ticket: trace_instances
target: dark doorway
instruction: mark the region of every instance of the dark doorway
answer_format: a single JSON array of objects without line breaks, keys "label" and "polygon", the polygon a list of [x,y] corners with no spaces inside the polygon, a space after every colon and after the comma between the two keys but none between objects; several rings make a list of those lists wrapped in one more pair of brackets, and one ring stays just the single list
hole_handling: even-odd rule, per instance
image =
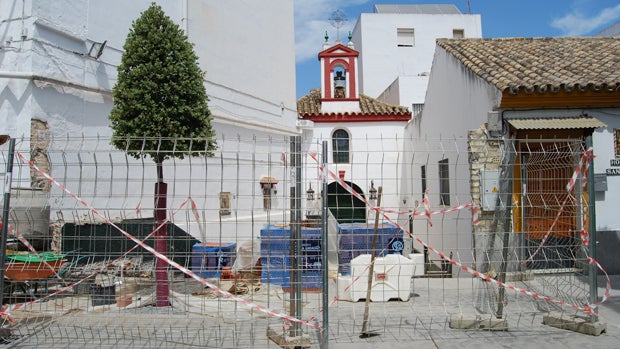
[{"label": "dark doorway", "polygon": [[[366,223],[366,206],[364,202],[350,193],[337,182],[333,182],[328,185],[328,206],[330,210],[339,223]],[[349,186],[363,197],[365,197],[361,188],[351,182],[345,181]]]}]

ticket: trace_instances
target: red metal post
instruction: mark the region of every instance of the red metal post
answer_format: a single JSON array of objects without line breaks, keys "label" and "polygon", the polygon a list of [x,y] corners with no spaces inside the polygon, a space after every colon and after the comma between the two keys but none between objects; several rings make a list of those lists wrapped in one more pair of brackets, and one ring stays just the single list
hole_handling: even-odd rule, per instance
[{"label": "red metal post", "polygon": [[[154,248],[157,252],[167,256],[167,223],[159,227],[166,219],[167,213],[167,183],[159,182],[155,184],[155,208],[154,213],[155,221],[154,230],[156,228]],[[157,257],[155,264],[156,294],[156,306],[159,307],[169,306],[168,266],[166,262],[158,258]]]}]

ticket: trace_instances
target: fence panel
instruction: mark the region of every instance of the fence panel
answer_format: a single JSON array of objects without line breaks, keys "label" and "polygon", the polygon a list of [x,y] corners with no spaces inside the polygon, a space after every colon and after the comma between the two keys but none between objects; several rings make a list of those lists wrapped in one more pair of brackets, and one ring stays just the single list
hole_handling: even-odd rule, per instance
[{"label": "fence panel", "polygon": [[[214,157],[202,156],[200,150],[164,161],[163,174],[167,186],[165,222],[156,218],[156,165],[149,157],[137,159],[110,147],[110,139],[92,137],[18,141],[12,179],[10,224],[4,286],[4,341],[21,347],[56,346],[143,347],[280,347],[287,338],[301,346],[320,347],[326,337],[330,343],[398,341],[415,342],[439,335],[444,339],[466,340],[471,334],[462,328],[466,320],[532,333],[552,333],[556,328],[540,326],[544,318],[555,312],[586,316],[591,295],[587,237],[588,196],[583,183],[585,149],[580,142],[484,141],[475,138],[418,140],[390,137],[351,139],[348,162],[323,164],[322,139],[305,139],[302,145],[301,179],[291,164],[291,137],[220,137]],[[164,280],[156,276],[155,258],[163,259],[169,267]],[[286,337],[296,324],[302,327],[302,339]],[[301,241],[290,241],[294,224],[301,225]],[[165,228],[164,251],[154,235]],[[606,283],[597,290],[606,299],[612,291]],[[323,217],[322,196],[327,195],[329,217]],[[162,286],[168,294],[165,307],[158,303]],[[295,290],[301,289],[301,309],[296,309]],[[325,312],[330,320],[327,334],[321,326]],[[6,149],[2,147],[2,169],[7,165]],[[301,286],[294,283],[293,273],[301,273]],[[296,210],[300,210],[301,222],[291,222]],[[291,193],[301,198],[301,207],[297,207]],[[322,217],[329,228],[324,240]],[[328,248],[328,261],[322,261],[323,250]],[[296,244],[301,248],[293,255],[291,247]]]}]

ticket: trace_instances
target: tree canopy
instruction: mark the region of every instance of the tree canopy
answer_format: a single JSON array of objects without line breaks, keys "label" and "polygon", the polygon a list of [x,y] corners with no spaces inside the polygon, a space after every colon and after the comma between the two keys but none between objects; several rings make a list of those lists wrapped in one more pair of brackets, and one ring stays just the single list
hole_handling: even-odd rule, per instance
[{"label": "tree canopy", "polygon": [[199,68],[197,56],[183,31],[164,12],[161,7],[153,3],[132,25],[123,47],[125,51],[118,69],[118,78],[113,90],[113,107],[109,117],[114,133],[112,145],[136,158],[150,156],[159,166],[166,159],[173,157],[182,158],[189,154],[193,156],[202,155],[212,156],[217,146],[211,124],[211,114],[207,104],[208,100],[203,82],[204,72]]}]

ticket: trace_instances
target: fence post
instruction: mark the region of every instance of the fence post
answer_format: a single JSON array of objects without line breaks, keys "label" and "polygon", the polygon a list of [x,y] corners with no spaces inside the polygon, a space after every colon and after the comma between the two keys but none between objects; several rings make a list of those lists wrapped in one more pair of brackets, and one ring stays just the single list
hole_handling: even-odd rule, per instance
[{"label": "fence post", "polygon": [[[596,222],[595,201],[594,178],[594,160],[592,157],[589,164],[587,176],[588,200],[588,229],[590,237],[589,250],[590,257],[595,261],[597,260],[597,243]],[[589,304],[596,304],[598,300],[598,289],[597,283],[598,269],[595,263],[589,263],[589,279],[590,293]],[[590,149],[593,145],[592,136],[591,134],[586,137],[586,149]],[[598,316],[592,312],[588,320],[593,323],[598,321]]]},{"label": "fence post", "polygon": [[322,304],[323,318],[321,344],[321,349],[328,349],[329,345],[329,278],[328,251],[329,242],[328,225],[328,217],[329,213],[327,192],[328,188],[327,176],[328,152],[328,148],[327,141],[322,141],[322,172],[321,176],[322,180],[322,192],[321,196],[322,204],[322,240],[321,244],[322,254],[321,264],[322,266],[322,283],[323,287],[322,298]]},{"label": "fence post", "polygon": [[[502,258],[498,274],[498,281],[505,284],[506,278],[508,253],[510,240],[512,233],[511,221],[512,199],[512,192],[514,172],[514,165],[517,153],[514,139],[504,139],[505,149],[504,161],[501,167],[498,202],[494,219],[497,223],[493,239],[500,233],[502,233]],[[499,287],[497,310],[496,318],[501,319],[505,317],[504,310],[505,293],[506,291],[505,287]]]},{"label": "fence post", "polygon": [[[301,257],[301,179],[301,136],[292,136],[290,144],[291,156],[291,177],[290,190],[291,198],[290,245],[290,261],[291,265],[290,286],[290,307],[292,315],[296,318],[301,318],[302,300],[302,280],[301,265],[300,261]],[[291,328],[290,336],[294,338],[302,335],[300,323],[294,322]]]},{"label": "fence post", "polygon": [[0,244],[0,305],[4,304],[3,300],[4,292],[4,272],[6,253],[6,248],[8,235],[10,202],[10,196],[12,179],[13,163],[15,140],[14,138],[9,138],[9,145],[6,169],[4,185],[4,202],[1,231]]}]

